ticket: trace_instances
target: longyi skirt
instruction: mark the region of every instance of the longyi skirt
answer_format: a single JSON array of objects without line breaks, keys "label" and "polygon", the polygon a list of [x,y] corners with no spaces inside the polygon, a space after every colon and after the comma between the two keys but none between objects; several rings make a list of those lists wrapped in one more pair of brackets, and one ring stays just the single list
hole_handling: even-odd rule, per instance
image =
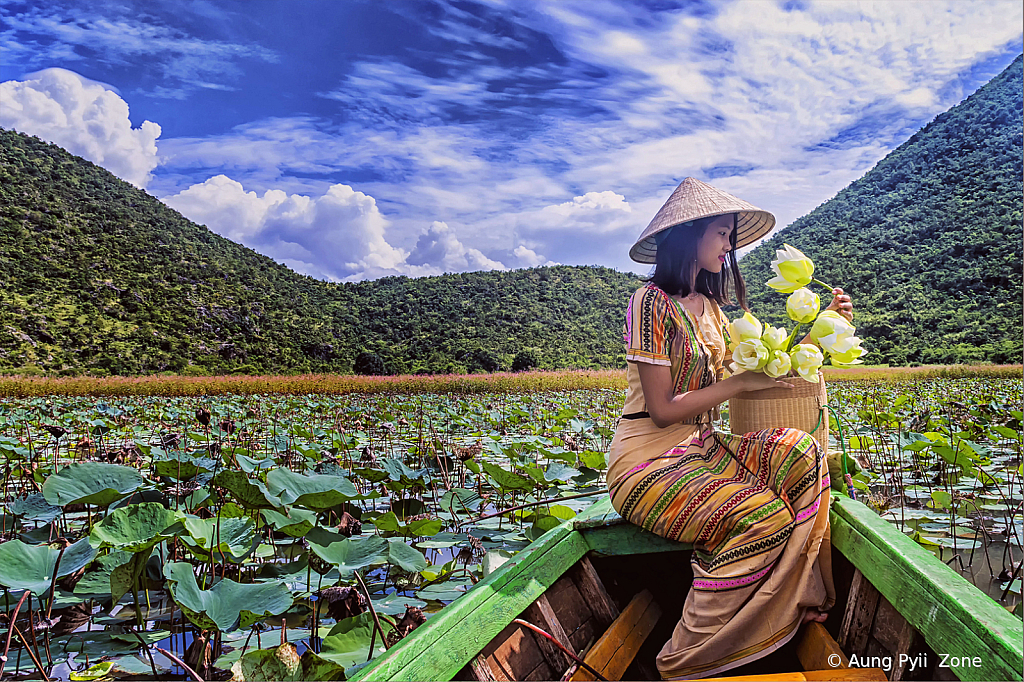
[{"label": "longyi skirt", "polygon": [[739,436],[717,432],[705,424],[692,437],[656,457],[647,459],[608,483],[613,505],[623,518],[665,538],[693,544],[693,583],[672,636],[659,653],[657,663],[663,679],[681,679],[711,676],[760,658],[782,646],[795,634],[807,608],[828,609],[834,604],[828,522],[829,482],[827,465],[814,438],[796,429],[768,429]]}]

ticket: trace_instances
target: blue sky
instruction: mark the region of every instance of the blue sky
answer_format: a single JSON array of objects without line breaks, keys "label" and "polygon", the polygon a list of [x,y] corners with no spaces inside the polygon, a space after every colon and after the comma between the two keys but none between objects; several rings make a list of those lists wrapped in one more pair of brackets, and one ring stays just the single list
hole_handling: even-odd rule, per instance
[{"label": "blue sky", "polygon": [[0,7],[0,125],[48,139],[111,170],[209,228],[314,277],[343,281],[561,263],[604,265],[627,271],[647,272],[627,258],[627,250],[680,180],[693,175],[775,213],[781,228],[816,207],[864,173],[927,122],[977,89],[1021,54],[1023,16],[1020,1],[905,0],[869,3],[748,0],[706,2],[570,0],[527,1],[327,0],[1,2]]}]

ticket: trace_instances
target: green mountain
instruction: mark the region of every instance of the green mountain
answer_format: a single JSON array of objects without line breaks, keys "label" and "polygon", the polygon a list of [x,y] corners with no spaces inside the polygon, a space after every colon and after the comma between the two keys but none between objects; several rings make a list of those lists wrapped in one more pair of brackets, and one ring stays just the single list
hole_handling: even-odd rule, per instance
[{"label": "green mountain", "polygon": [[[357,363],[370,370],[393,372],[458,372],[519,367],[622,367],[621,328],[625,301],[640,283],[635,277],[606,268],[562,266],[505,272],[478,272],[414,279],[395,277],[354,284],[330,284],[301,275],[185,219],[175,211],[91,163],[37,139],[0,129],[0,370],[64,373],[351,372]],[[990,361],[1020,362],[1022,350],[1022,63],[1021,59],[961,104],[935,119],[858,181],[741,259],[753,311],[767,322],[784,324],[784,297],[763,286],[775,248],[785,240],[815,259],[820,276],[854,295],[857,324],[873,363]]]},{"label": "green mountain", "polygon": [[251,250],[212,233],[101,168],[39,139],[0,129],[0,369],[22,368],[56,374],[80,372],[134,374],[161,372],[351,372],[359,353],[375,353],[388,372],[459,372],[510,367],[520,352],[521,362],[542,367],[602,367],[621,363],[622,306],[639,283],[634,277],[606,268],[563,266],[506,272],[480,272],[415,279],[396,277],[354,284],[330,284],[301,275]]},{"label": "green mountain", "polygon": [[[784,313],[785,297],[761,285],[772,276],[769,265],[777,248],[788,242],[812,258],[819,278],[850,293],[855,305],[855,325],[870,353],[863,359],[874,364],[945,363],[980,361],[1019,363],[1022,358],[1022,160],[1022,56],[961,104],[942,114],[879,162],[872,170],[834,197],[751,251],[741,261],[752,311],[766,322],[791,327]],[[827,301],[832,298],[821,287],[814,288]]]}]

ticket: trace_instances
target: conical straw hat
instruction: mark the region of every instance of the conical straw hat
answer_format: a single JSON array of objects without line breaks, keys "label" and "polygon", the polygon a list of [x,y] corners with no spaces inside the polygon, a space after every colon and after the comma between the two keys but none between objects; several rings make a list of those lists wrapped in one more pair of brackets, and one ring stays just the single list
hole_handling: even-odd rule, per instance
[{"label": "conical straw hat", "polygon": [[657,247],[655,235],[677,225],[699,219],[737,212],[737,248],[750,244],[770,232],[776,221],[772,214],[692,177],[687,177],[680,184],[661,208],[630,250],[629,255],[632,260],[642,263],[655,263]]}]

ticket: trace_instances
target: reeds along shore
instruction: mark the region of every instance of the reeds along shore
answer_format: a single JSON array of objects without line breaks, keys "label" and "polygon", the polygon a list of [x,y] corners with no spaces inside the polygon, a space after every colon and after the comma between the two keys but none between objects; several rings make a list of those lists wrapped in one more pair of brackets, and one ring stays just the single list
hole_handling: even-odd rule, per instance
[{"label": "reeds along shore", "polygon": [[[625,370],[603,370],[570,370],[490,373],[492,374],[367,376],[343,375],[225,376],[199,377],[174,376],[112,377],[0,377],[0,398],[32,397],[53,395],[72,396],[191,396],[237,394],[312,394],[335,395],[354,393],[393,393],[398,394],[435,393],[446,394],[511,393],[609,388],[625,389]],[[1012,378],[1024,376],[1024,366],[1018,365],[941,365],[897,368],[864,366],[849,368],[822,368],[826,381],[908,381],[937,378],[989,377]]]}]

